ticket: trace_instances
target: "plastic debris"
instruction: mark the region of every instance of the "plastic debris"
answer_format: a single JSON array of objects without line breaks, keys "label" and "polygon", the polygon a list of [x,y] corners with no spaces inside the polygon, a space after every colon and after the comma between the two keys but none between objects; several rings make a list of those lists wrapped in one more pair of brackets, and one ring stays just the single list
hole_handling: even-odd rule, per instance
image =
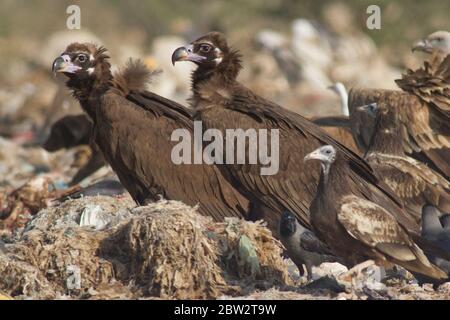
[{"label": "plastic debris", "polygon": [[88,205],[83,211],[81,215],[80,222],[80,226],[82,227],[87,226],[94,227],[95,230],[101,230],[106,227],[107,223],[111,222],[110,216],[109,218],[108,215],[103,214],[102,208],[100,206],[96,205]]}]

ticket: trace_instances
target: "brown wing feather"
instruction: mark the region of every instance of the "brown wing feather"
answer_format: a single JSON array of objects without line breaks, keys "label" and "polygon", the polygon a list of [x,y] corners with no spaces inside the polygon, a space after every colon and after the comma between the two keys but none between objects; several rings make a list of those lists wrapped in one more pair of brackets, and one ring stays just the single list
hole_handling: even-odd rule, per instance
[{"label": "brown wing feather", "polygon": [[402,75],[402,79],[396,80],[397,85],[403,90],[417,96],[431,106],[435,108],[450,120],[450,55],[447,55],[447,57],[441,61],[438,59],[431,62],[425,61],[424,66],[416,70],[408,70],[406,74]]},{"label": "brown wing feather", "polygon": [[390,186],[405,203],[405,205],[415,213],[418,222],[421,218],[421,209],[426,203],[437,207],[441,210],[445,211],[449,209],[446,205],[446,200],[450,195],[450,183],[443,177],[429,168],[424,164],[412,158],[405,156],[398,156],[376,153],[366,155],[366,159],[369,163],[379,174],[386,184]]},{"label": "brown wing feather", "polygon": [[371,248],[376,252],[384,256],[389,260],[403,266],[409,270],[435,276],[437,278],[446,278],[445,272],[432,265],[422,251],[414,242],[408,233],[398,222],[395,217],[382,207],[374,203],[352,195],[342,198],[338,215],[338,220],[351,236]]},{"label": "brown wing feather", "polygon": [[[159,194],[168,199],[180,200],[190,205],[199,204],[199,209],[202,214],[208,215],[219,221],[226,216],[234,216],[243,217],[248,209],[248,203],[221,175],[217,167],[202,165],[175,165],[171,160],[171,151],[176,142],[171,142],[170,138],[173,130],[183,128],[189,129],[189,119],[177,120],[183,116],[178,114],[178,118],[166,116],[166,114],[176,112],[173,109],[169,111],[170,106],[157,105],[155,95],[149,95],[154,99],[144,100],[140,102],[147,101],[144,108],[114,92],[109,92],[102,98],[102,102],[98,115],[98,129],[96,133],[96,139],[104,154],[108,155],[108,161],[119,176],[120,180],[136,199],[145,199],[157,200]],[[137,99],[135,94],[133,99]]]},{"label": "brown wing feather", "polygon": [[[233,166],[229,165],[221,166],[234,181],[234,185],[242,189],[275,210],[274,214],[278,215],[281,210],[286,209],[294,213],[303,225],[310,227],[309,218],[309,206],[316,192],[320,170],[318,164],[303,163],[303,159],[307,154],[321,145],[328,144],[336,146],[349,162],[356,181],[354,192],[369,198],[373,197],[389,206],[397,206],[399,211],[402,215],[401,203],[393,193],[378,180],[369,165],[362,159],[326,134],[321,128],[297,114],[281,107],[254,94],[246,88],[239,86],[234,90],[233,100],[224,108],[205,108],[201,113],[201,117],[207,127],[217,128],[224,132],[227,128],[258,129],[280,129],[280,160],[280,170],[276,175],[266,176],[260,174],[260,165]],[[414,224],[410,227],[416,230],[418,225]],[[278,220],[277,215],[268,220]]]},{"label": "brown wing feather", "polygon": [[[349,100],[350,120],[352,131],[359,146],[366,147],[369,145],[374,127],[370,121],[354,109],[358,106],[364,105],[375,102],[380,102],[394,108],[399,118],[404,151],[408,153],[419,152],[426,152],[429,150],[445,150],[450,149],[450,122],[435,108],[430,108],[428,104],[415,95],[406,92],[391,90],[353,89],[349,93]],[[446,178],[450,177],[450,166],[447,159],[433,161],[433,163]]]}]

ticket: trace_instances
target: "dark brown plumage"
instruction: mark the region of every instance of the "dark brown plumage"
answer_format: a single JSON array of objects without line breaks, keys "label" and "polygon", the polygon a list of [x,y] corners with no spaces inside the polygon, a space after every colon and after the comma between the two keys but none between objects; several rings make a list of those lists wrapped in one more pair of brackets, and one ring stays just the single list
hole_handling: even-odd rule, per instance
[{"label": "dark brown plumage", "polygon": [[354,187],[358,180],[346,155],[330,144],[317,149],[306,156],[304,160],[311,160],[315,159],[321,161],[322,171],[316,195],[311,205],[311,224],[316,235],[329,246],[331,250],[345,259],[348,265],[354,265],[370,259],[381,265],[388,263],[398,264],[411,271],[426,275],[438,279],[443,279],[447,277],[446,273],[430,263],[423,251],[414,240],[418,236],[413,236],[402,223],[396,219],[397,214],[390,210],[403,210],[394,203],[389,208],[372,197],[365,197],[355,194]]},{"label": "dark brown plumage", "polygon": [[[296,215],[302,225],[310,228],[309,215],[309,206],[315,194],[320,172],[319,167],[315,164],[304,164],[303,159],[307,152],[324,144],[332,144],[348,158],[355,181],[352,185],[352,192],[366,198],[375,198],[387,207],[393,206],[396,198],[375,176],[365,161],[327,135],[322,129],[298,114],[287,110],[257,95],[235,80],[241,68],[240,55],[234,50],[229,48],[223,35],[215,32],[210,33],[187,46],[177,49],[172,56],[172,61],[193,61],[199,66],[193,74],[192,83],[193,89],[192,106],[196,109],[198,119],[202,120],[204,128],[217,128],[224,134],[226,129],[279,129],[279,171],[274,175],[261,175],[262,164],[220,165],[221,169],[234,186],[263,207],[271,209],[269,213],[261,216],[276,226],[283,211],[287,210]],[[399,218],[412,230],[419,230],[419,225],[398,209]]]},{"label": "dark brown plumage", "polygon": [[67,84],[86,112],[92,118],[94,125],[94,140],[126,189],[128,190],[137,203],[142,205],[157,200],[162,196],[167,199],[182,201],[189,205],[199,205],[200,213],[210,216],[219,221],[228,216],[246,217],[249,205],[248,201],[233,188],[222,176],[216,166],[200,165],[175,165],[171,159],[171,150],[177,143],[171,141],[172,132],[176,129],[185,129],[192,132],[192,122],[189,110],[178,104],[146,90],[146,85],[153,75],[140,61],[130,61],[127,66],[113,77],[105,50],[90,44],[75,43],[69,46],[61,56],[55,60],[54,70],[66,74],[69,78]]},{"label": "dark brown plumage", "polygon": [[63,117],[54,123],[51,128],[50,134],[43,146],[46,151],[53,152],[62,149],[75,147],[81,145],[85,145],[89,144],[92,131],[92,123],[86,115],[82,114],[80,115],[71,115]]},{"label": "dark brown plumage", "polygon": [[62,118],[55,122],[51,128],[50,134],[43,146],[44,149],[50,152],[54,152],[61,149],[67,149],[84,145],[89,145],[91,153],[88,161],[80,168],[72,179],[69,185],[73,185],[77,184],[105,165],[107,165],[99,149],[91,140],[93,127],[92,122],[84,113],[80,115],[70,115]]},{"label": "dark brown plumage", "polygon": [[426,205],[430,205],[437,208],[442,212],[450,212],[450,183],[438,173],[421,162],[406,155],[403,149],[401,134],[400,130],[401,126],[398,120],[398,116],[394,109],[382,103],[375,104],[359,107],[359,110],[365,113],[375,121],[375,128],[365,158],[374,170],[380,175],[381,179],[394,190],[399,197],[403,200],[408,212],[414,215],[417,221],[420,222],[422,214],[422,208]]}]

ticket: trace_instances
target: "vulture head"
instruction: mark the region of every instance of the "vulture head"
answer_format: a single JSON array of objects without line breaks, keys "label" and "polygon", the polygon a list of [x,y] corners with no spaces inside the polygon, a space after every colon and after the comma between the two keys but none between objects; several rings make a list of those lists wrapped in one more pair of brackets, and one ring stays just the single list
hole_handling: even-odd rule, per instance
[{"label": "vulture head", "polygon": [[377,152],[388,153],[394,155],[403,155],[403,151],[401,135],[401,127],[398,114],[395,109],[388,104],[383,102],[379,102],[363,106],[357,108],[358,112],[362,112],[368,115],[369,117],[374,119],[375,126],[370,138],[369,146],[368,148],[370,152]]},{"label": "vulture head", "polygon": [[296,222],[296,218],[292,213],[288,211],[284,211],[284,212],[281,217],[279,227],[279,233],[283,236],[287,237],[290,236],[296,232],[296,227],[297,229]]},{"label": "vulture head", "polygon": [[398,126],[398,116],[394,108],[389,107],[389,105],[382,103],[372,103],[367,105],[363,106],[357,108],[358,112],[363,112],[376,120],[376,125],[377,129],[381,129],[388,133],[395,133]]},{"label": "vulture head", "polygon": [[52,71],[55,73],[62,73],[70,79],[67,84],[70,88],[77,89],[90,87],[98,81],[109,82],[112,78],[110,70],[110,65],[108,61],[109,57],[106,53],[106,49],[90,43],[71,43],[61,55],[54,60],[52,67]]},{"label": "vulture head", "polygon": [[172,55],[172,63],[174,64],[179,61],[190,61],[194,63],[198,66],[197,72],[204,73],[208,73],[214,70],[217,70],[225,73],[225,76],[236,77],[241,67],[240,64],[240,55],[237,51],[230,48],[227,43],[225,36],[219,32],[210,32],[187,45],[176,49]]},{"label": "vulture head", "polygon": [[377,118],[378,114],[379,114],[380,108],[378,103],[370,103],[370,104],[358,107],[356,109],[357,112],[362,112],[368,115],[372,118]]},{"label": "vulture head", "polygon": [[435,51],[445,55],[450,53],[450,32],[444,31],[437,31],[424,38],[419,40],[415,42],[412,48],[412,51],[421,51],[427,53],[431,53],[435,52]]},{"label": "vulture head", "polygon": [[304,161],[315,160],[320,160],[325,175],[327,175],[332,164],[335,162],[337,154],[337,150],[333,146],[329,145],[325,145],[315,150],[304,157]]}]

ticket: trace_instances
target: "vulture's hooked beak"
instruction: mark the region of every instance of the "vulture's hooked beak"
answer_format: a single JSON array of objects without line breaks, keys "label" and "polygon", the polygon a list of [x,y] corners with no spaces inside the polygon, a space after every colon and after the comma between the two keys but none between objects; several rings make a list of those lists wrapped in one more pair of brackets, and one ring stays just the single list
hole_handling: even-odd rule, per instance
[{"label": "vulture's hooked beak", "polygon": [[376,117],[377,112],[378,108],[378,104],[376,103],[372,103],[370,104],[356,107],[355,109],[357,112],[361,112],[366,113],[373,117]]},{"label": "vulture's hooked beak", "polygon": [[306,162],[310,160],[322,160],[322,156],[319,150],[319,149],[316,150],[308,154],[304,157],[304,162]]},{"label": "vulture's hooked beak", "polygon": [[203,62],[202,61],[207,58],[205,57],[197,54],[193,52],[193,45],[188,45],[186,46],[177,48],[173,53],[172,56],[172,64],[175,65],[175,62],[180,61]]},{"label": "vulture's hooked beak", "polygon": [[71,61],[70,57],[67,55],[63,55],[55,59],[52,66],[52,71],[54,74],[59,73],[70,73],[72,74],[81,69],[81,67],[74,65]]},{"label": "vulture's hooked beak", "polygon": [[432,47],[430,43],[427,39],[422,39],[415,42],[412,48],[412,52],[416,51],[420,51],[428,53],[431,53],[432,51]]}]

